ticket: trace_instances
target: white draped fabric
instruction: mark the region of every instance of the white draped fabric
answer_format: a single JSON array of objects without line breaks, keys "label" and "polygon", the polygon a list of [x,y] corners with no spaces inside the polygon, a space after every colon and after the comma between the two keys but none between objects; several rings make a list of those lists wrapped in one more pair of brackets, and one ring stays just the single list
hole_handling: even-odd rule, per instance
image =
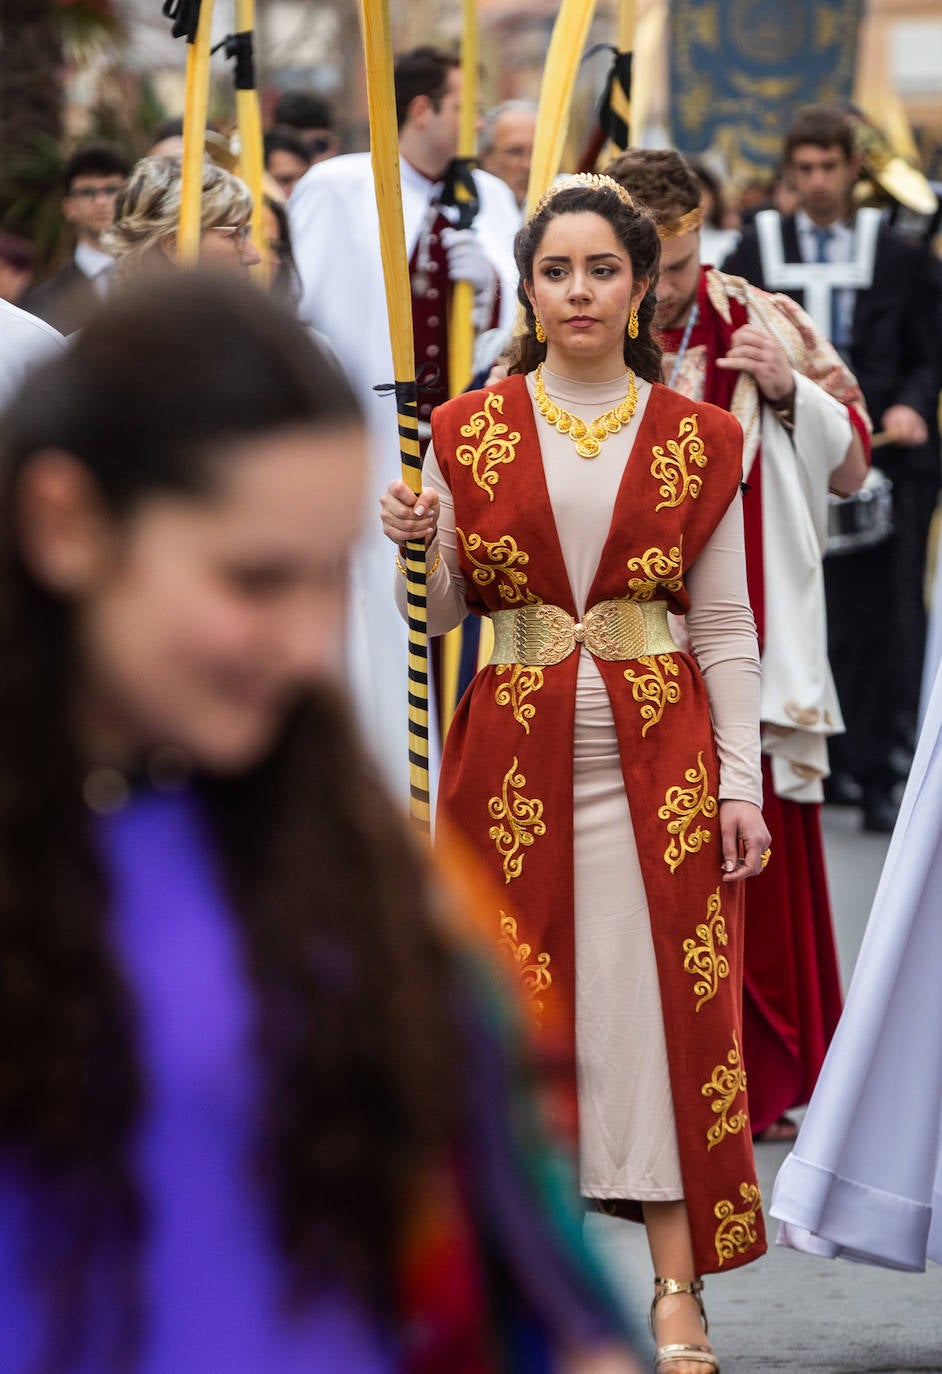
[{"label": "white draped fabric", "polygon": [[777,1177],[770,1213],[782,1222],[777,1243],[809,1253],[910,1270],[924,1270],[927,1258],[942,1262],[942,843],[942,673],[936,677],[912,769],[844,1010],[794,1148]]},{"label": "white draped fabric", "polygon": [[45,322],[10,303],[0,299],[0,410],[12,399],[24,377],[31,368],[56,352],[65,349],[67,343],[58,332]]},{"label": "white draped fabric", "polygon": [[[349,634],[349,680],[362,729],[399,797],[408,796],[407,630],[395,608],[393,548],[381,531],[378,506],[380,495],[401,471],[395,398],[377,395],[373,387],[394,381],[370,154],[360,152],[315,164],[297,185],[288,203],[294,251],[302,283],[301,317],[327,336],[353,383],[366,413],[372,437],[373,467],[364,534],[353,560]],[[501,281],[501,325],[509,325],[514,317],[517,279],[512,250],[520,215],[507,185],[487,173],[474,173],[482,205],[474,227]],[[440,189],[403,160],[400,164],[407,250],[410,256],[429,205]]]},{"label": "white draped fabric", "polygon": [[827,531],[827,495],[829,474],[844,458],[853,434],[846,408],[808,378],[795,372],[795,429],[791,440],[767,405],[762,407],[763,548],[766,634],[762,660],[763,685],[762,692],[763,752],[770,756],[775,794],[799,802],[821,800],[821,780],[827,773],[827,736],[843,730],[843,722],[827,655],[827,630],[822,563]]},{"label": "white draped fabric", "polygon": [[[744,479],[747,483],[761,447],[763,578],[765,605],[765,641],[762,660],[762,751],[770,757],[775,794],[797,802],[819,802],[823,795],[822,779],[828,774],[827,737],[845,729],[827,656],[827,625],[822,558],[827,535],[827,499],[830,475],[845,459],[854,433],[845,403],[828,392],[827,385],[844,392],[854,382],[828,343],[817,335],[809,318],[787,297],[768,295],[742,280],[711,269],[706,275],[710,304],[728,324],[731,320],[730,299],[746,306],[750,324],[777,339],[789,360],[795,385],[794,432],[789,436],[761,395],[750,372],[739,374],[730,408],[744,430]],[[700,344],[689,349],[675,384],[678,390],[696,400],[704,399],[706,355]],[[673,355],[667,355],[666,376],[672,371]]]}]

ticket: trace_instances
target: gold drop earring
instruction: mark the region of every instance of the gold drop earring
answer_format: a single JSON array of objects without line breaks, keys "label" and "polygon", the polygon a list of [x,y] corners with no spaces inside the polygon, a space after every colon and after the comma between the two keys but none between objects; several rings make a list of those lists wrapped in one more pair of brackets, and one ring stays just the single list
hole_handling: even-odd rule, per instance
[{"label": "gold drop earring", "polygon": [[537,342],[542,344],[547,341],[547,335],[539,317],[534,311],[535,329],[535,335]]},{"label": "gold drop earring", "polygon": [[627,327],[627,333],[629,338],[633,340],[637,339],[639,331],[639,320],[637,310],[632,307]]}]

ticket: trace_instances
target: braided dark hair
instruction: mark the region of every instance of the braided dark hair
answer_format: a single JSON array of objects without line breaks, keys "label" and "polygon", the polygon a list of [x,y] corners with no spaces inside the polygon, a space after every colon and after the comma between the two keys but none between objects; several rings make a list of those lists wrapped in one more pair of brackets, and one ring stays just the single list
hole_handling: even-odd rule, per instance
[{"label": "braided dark hair", "polygon": [[649,287],[638,308],[639,331],[636,340],[625,336],[624,361],[638,376],[652,382],[661,381],[661,351],[651,332],[656,302],[655,290],[660,258],[660,244],[653,218],[641,207],[631,206],[611,187],[577,184],[557,190],[518,231],[514,245],[515,259],[519,274],[518,296],[525,314],[526,333],[515,340],[516,357],[510,371],[520,373],[530,373],[546,357],[546,345],[536,340],[534,312],[524,287],[533,280],[534,260],[549,224],[560,215],[587,212],[595,213],[607,220],[630,258],[635,277],[649,276]]}]

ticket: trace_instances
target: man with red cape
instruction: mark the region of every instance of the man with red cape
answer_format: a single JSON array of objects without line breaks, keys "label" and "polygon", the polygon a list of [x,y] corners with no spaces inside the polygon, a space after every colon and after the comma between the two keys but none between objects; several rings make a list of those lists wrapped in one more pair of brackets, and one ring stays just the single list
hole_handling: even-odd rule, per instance
[{"label": "man with red cape", "polygon": [[736,414],[744,429],[745,530],[748,582],[763,660],[762,721],[764,815],[772,836],[773,861],[746,891],[743,1046],[754,1135],[768,1139],[790,1138],[795,1129],[786,1112],[809,1099],[840,1013],[841,994],[820,828],[821,783],[827,772],[827,737],[844,729],[828,661],[822,555],[827,533],[827,496],[852,494],[865,480],[869,451],[869,422],[856,381],[833,348],[790,297],[768,294],[699,262],[700,183],[684,159],[674,151],[631,149],[605,169],[655,214],[662,242],[657,318],[664,355],[664,382],[693,399],[709,401]]}]

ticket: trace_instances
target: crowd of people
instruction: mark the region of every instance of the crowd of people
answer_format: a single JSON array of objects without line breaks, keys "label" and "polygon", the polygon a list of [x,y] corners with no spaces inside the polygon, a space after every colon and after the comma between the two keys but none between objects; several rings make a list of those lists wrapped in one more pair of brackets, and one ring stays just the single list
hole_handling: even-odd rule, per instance
[{"label": "crowd of people", "polygon": [[[940,943],[929,900],[939,827],[916,808],[937,786],[938,687],[917,749],[931,519],[941,484],[942,265],[855,196],[861,166],[850,115],[821,105],[796,112],[783,145],[780,188],[734,213],[714,172],[672,150],[629,148],[593,171],[568,172],[532,196],[535,106],[505,101],[482,120],[472,224],[459,223],[451,170],[458,153],[463,70],[453,54],[425,44],[397,57],[394,76],[423,472],[420,492],[401,480],[388,315],[369,153],[343,151],[327,105],[302,91],[282,95],[266,132],[262,242],[252,241],[252,198],[219,134],[203,162],[197,270],[180,271],[181,123],[170,121],[136,165],[107,143],[80,145],[64,163],[61,209],[75,236],[70,259],[38,281],[30,243],[0,234],[0,634],[8,667],[0,677],[0,1064],[0,1299],[9,1372],[374,1371],[407,1374],[637,1374],[642,1343],[630,1313],[646,1300],[658,1374],[716,1374],[702,1279],[755,1261],[767,1247],[754,1145],[798,1138],[772,1205],[788,1245],[914,1268],[941,1257],[939,1103],[930,1091],[899,1148],[881,1149],[881,1085],[896,1070],[914,988],[934,1044],[942,1043],[925,981]],[[430,638],[466,627],[462,696],[446,734],[430,716],[439,837],[430,858],[409,831],[406,544],[425,543]],[[896,833],[855,984],[843,1010],[820,823],[822,801],[858,808],[865,830]],[[580,1206],[645,1229],[653,1273],[649,1294],[615,1294],[582,1243]],[[455,283],[471,285],[475,371],[456,392],[448,368]],[[927,863],[901,885],[905,836],[918,830]]]}]

